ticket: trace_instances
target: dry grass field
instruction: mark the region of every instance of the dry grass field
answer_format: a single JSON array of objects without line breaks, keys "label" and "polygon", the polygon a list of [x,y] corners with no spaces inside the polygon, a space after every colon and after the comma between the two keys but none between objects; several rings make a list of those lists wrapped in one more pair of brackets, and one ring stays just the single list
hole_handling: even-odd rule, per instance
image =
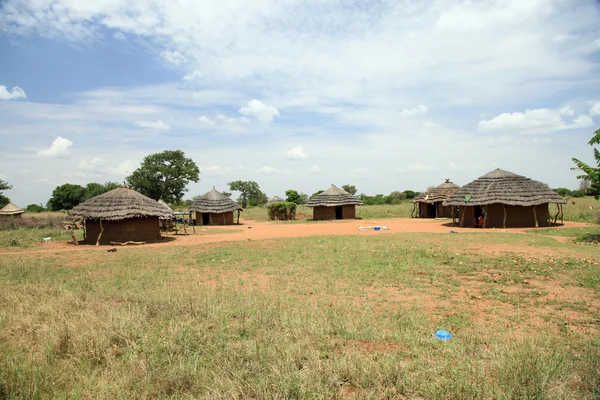
[{"label": "dry grass field", "polygon": [[[588,228],[535,230],[536,234],[480,232],[454,235],[426,233],[389,233],[377,236],[325,236],[212,243],[198,245],[121,248],[112,253],[92,248],[75,251],[37,251],[42,247],[33,243],[19,254],[0,253],[0,384],[0,398],[226,398],[455,399],[522,398],[553,399],[592,399],[600,395],[600,252],[597,244],[581,244],[574,240],[583,234],[600,233],[597,227]],[[448,329],[455,337],[446,343],[431,336],[436,329]]]}]

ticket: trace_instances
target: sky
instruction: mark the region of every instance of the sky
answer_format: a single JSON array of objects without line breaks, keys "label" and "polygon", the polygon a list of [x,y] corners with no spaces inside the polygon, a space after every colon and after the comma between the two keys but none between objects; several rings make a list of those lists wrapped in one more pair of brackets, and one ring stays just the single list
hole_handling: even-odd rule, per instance
[{"label": "sky", "polygon": [[333,185],[354,184],[360,193],[373,194],[409,189],[418,191],[443,183],[446,177],[461,186],[498,167],[559,187],[578,188],[571,157],[593,162],[592,149],[586,144],[600,123],[600,3],[596,0],[488,0],[474,1],[420,0],[232,0],[210,1],[176,0],[2,0],[0,4],[0,177],[14,186],[4,193],[19,205],[46,203],[55,187],[64,183],[123,182],[147,155],[165,150],[182,150],[200,166],[200,182],[190,184],[185,199],[207,192],[214,186],[223,192],[233,180],[255,180],[269,197],[294,189],[309,194]]}]

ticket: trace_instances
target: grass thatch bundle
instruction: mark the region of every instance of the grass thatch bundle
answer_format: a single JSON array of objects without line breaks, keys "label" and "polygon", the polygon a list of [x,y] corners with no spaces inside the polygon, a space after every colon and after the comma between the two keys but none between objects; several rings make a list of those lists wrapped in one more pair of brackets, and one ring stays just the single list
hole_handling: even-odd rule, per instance
[{"label": "grass thatch bundle", "polygon": [[495,204],[503,204],[515,206],[534,206],[549,203],[565,204],[568,202],[556,193],[545,184],[517,174],[499,169],[496,169],[465,185],[443,202],[444,206],[450,205],[457,206],[471,206]]},{"label": "grass thatch bundle", "polygon": [[452,182],[448,178],[444,183],[434,188],[430,191],[422,193],[411,201],[413,203],[423,202],[426,203],[434,203],[442,201],[447,199],[460,189],[460,187]]},{"label": "grass thatch bundle", "polygon": [[168,210],[158,202],[131,189],[126,187],[120,187],[92,198],[74,207],[68,214],[70,218],[94,219],[115,221],[139,217],[157,217],[160,219],[169,219],[173,218],[173,212]]},{"label": "grass thatch bundle", "polygon": [[228,197],[217,191],[213,188],[212,190],[202,196],[198,199],[194,201],[190,207],[190,211],[201,213],[222,213],[231,212],[239,210],[244,210],[239,205]]},{"label": "grass thatch bundle", "polygon": [[331,185],[331,187],[318,195],[309,200],[306,205],[310,207],[331,207],[347,205],[362,205],[361,200],[357,197],[347,192],[342,189],[335,186],[336,185]]}]

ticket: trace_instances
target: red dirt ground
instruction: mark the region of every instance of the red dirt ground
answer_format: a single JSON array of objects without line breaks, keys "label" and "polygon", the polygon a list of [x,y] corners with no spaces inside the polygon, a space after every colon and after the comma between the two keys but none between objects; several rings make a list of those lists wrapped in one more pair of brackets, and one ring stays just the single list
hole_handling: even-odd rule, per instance
[{"label": "red dirt ground", "polygon": [[[232,233],[225,233],[211,234],[211,227],[206,228],[196,227],[196,234],[187,236],[173,235],[166,236],[167,241],[142,245],[146,247],[191,245],[220,242],[258,240],[265,239],[303,237],[319,235],[342,235],[361,236],[384,235],[390,233],[407,233],[412,232],[435,233],[447,233],[451,230],[458,232],[492,232],[523,233],[530,228],[490,229],[464,228],[454,227],[446,220],[441,220],[406,218],[397,218],[395,219],[352,220],[343,220],[327,222],[289,223],[281,223],[244,220],[242,225],[224,226],[215,227],[221,231],[230,229]],[[103,246],[83,245],[77,246],[61,241],[42,245],[38,248],[24,250],[0,249],[0,255],[55,252],[84,250],[88,251],[96,249],[104,251],[113,246]],[[560,228],[572,228],[587,227],[591,224],[567,221],[562,225],[556,226]],[[389,230],[374,231],[372,230],[358,231],[359,226],[386,226]]]}]

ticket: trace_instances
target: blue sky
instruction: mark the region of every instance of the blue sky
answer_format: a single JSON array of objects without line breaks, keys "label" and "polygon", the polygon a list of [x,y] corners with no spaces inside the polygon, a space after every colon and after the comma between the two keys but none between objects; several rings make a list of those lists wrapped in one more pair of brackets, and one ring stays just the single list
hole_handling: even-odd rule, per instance
[{"label": "blue sky", "polygon": [[231,180],[255,180],[270,197],[293,188],[310,194],[329,185],[355,184],[360,192],[375,194],[407,189],[420,190],[442,183],[447,177],[462,185],[498,167],[557,186],[578,187],[570,157],[592,161],[591,149],[585,144],[600,122],[600,5],[594,0],[421,1],[324,1],[231,0],[215,2],[140,0],[6,0],[0,6],[0,177],[14,186],[5,193],[18,204],[45,203],[57,184],[122,181],[146,155],[167,149],[182,149],[200,165],[201,182],[189,186],[188,197],[207,192],[213,185],[224,191]]}]

